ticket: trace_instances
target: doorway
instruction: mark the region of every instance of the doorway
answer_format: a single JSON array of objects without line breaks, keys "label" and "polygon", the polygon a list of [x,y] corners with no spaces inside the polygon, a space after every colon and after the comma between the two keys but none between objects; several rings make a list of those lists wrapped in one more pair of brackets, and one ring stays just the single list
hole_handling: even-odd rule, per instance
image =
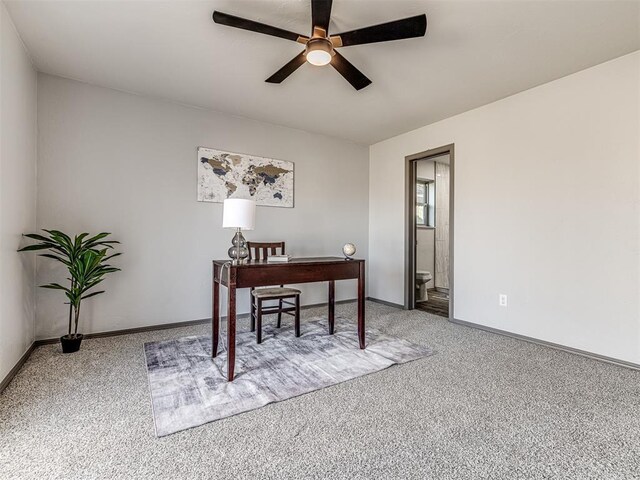
[{"label": "doorway", "polygon": [[405,309],[417,308],[449,319],[453,319],[453,206],[454,146],[450,145],[433,149],[406,157],[406,194],[405,223],[406,227],[405,268]]}]

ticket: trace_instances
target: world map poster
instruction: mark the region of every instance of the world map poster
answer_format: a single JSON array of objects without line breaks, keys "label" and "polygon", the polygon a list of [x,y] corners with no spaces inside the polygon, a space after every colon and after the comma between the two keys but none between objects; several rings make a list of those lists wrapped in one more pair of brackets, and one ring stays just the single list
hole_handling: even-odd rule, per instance
[{"label": "world map poster", "polygon": [[265,206],[294,207],[294,164],[291,162],[217,150],[203,147],[198,147],[198,201],[209,202],[222,202],[228,198],[242,198],[255,200],[257,205]]}]

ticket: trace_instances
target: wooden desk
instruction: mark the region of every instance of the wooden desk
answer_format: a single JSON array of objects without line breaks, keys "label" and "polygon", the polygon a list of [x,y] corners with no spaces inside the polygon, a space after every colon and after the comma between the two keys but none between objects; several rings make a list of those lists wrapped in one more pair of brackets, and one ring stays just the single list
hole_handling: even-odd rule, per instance
[{"label": "wooden desk", "polygon": [[358,279],[358,327],[359,345],[361,349],[365,349],[365,260],[348,260],[338,257],[320,257],[316,258],[295,258],[286,263],[268,263],[264,260],[250,261],[243,264],[225,266],[223,275],[223,267],[230,260],[214,260],[212,294],[213,299],[212,326],[212,357],[216,357],[218,352],[220,313],[220,301],[219,288],[220,284],[225,285],[228,290],[227,324],[228,380],[232,381],[234,377],[236,321],[236,288],[243,288],[328,281],[328,312],[329,334],[334,333],[335,300],[335,280]]}]

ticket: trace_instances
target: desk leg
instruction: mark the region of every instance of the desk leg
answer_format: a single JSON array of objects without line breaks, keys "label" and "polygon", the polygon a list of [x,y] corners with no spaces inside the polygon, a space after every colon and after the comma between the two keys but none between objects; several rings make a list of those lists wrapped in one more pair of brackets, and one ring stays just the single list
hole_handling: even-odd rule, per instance
[{"label": "desk leg", "polygon": [[219,301],[220,283],[216,280],[218,272],[218,267],[214,263],[213,272],[212,295],[212,357],[215,358],[218,352],[219,338],[219,324],[220,320],[219,315],[219,307],[220,299]]},{"label": "desk leg", "polygon": [[236,269],[229,266],[228,297],[227,320],[227,351],[228,355],[227,364],[227,375],[228,381],[232,381],[234,378],[235,360],[235,350],[236,344],[235,340],[236,332]]},{"label": "desk leg", "polygon": [[335,316],[335,281],[332,280],[328,282],[328,316],[329,332],[332,336],[334,334]]},{"label": "desk leg", "polygon": [[361,350],[365,348],[365,262],[360,262],[358,281],[358,328],[359,344]]}]

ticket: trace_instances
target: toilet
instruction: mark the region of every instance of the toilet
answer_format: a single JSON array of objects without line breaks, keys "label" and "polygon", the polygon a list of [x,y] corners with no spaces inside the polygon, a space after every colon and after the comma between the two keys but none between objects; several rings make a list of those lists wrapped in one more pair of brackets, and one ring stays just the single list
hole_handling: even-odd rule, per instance
[{"label": "toilet", "polygon": [[415,282],[418,292],[416,297],[416,301],[419,302],[428,301],[427,283],[432,280],[432,276],[430,272],[426,271],[416,271],[416,278]]}]

